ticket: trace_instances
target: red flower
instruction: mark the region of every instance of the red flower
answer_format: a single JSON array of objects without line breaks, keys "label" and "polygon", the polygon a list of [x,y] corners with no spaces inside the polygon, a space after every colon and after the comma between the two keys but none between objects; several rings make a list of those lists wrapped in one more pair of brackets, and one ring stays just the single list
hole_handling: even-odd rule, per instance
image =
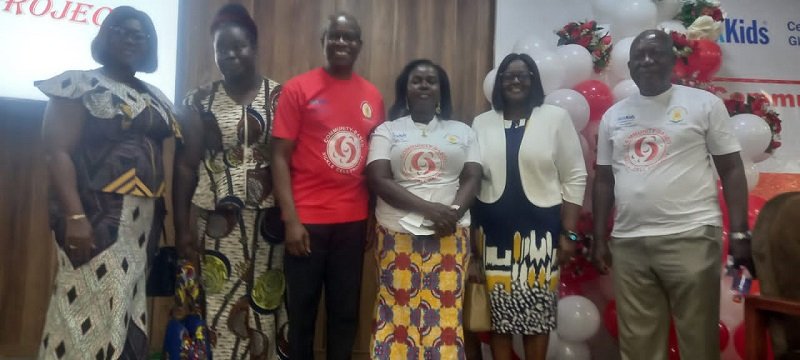
[{"label": "red flower", "polygon": [[760,116],[764,116],[763,114],[766,109],[766,107],[769,103],[768,99],[762,94],[757,95],[752,97],[751,102],[751,108],[753,112]]},{"label": "red flower", "polygon": [[770,145],[771,150],[772,149],[776,149],[782,146],[781,141],[773,140]]},{"label": "red flower", "polygon": [[720,8],[715,8],[711,16],[714,21],[724,21],[722,11]]},{"label": "red flower", "polygon": [[583,23],[580,27],[581,30],[584,31],[593,31],[594,25],[595,25],[594,23],[590,21],[590,22]]},{"label": "red flower", "polygon": [[612,41],[612,40],[610,36],[605,36],[601,38],[601,42],[605,45],[610,45]]},{"label": "red flower", "polygon": [[745,95],[740,92],[735,92],[731,94],[730,97],[732,100],[741,101],[745,101]]},{"label": "red flower", "polygon": [[739,112],[739,108],[740,102],[732,98],[731,99],[727,99],[723,101],[729,114],[732,115],[736,114]]},{"label": "red flower", "polygon": [[591,43],[593,36],[590,34],[586,34],[582,36],[577,40],[577,44],[581,46],[586,47]]},{"label": "red flower", "polygon": [[686,36],[677,32],[674,31],[670,33],[674,46],[679,49],[683,49],[682,48],[690,45],[690,43]]},{"label": "red flower", "polygon": [[570,31],[570,37],[574,39],[579,37],[580,35],[580,30],[576,28],[571,30]]}]

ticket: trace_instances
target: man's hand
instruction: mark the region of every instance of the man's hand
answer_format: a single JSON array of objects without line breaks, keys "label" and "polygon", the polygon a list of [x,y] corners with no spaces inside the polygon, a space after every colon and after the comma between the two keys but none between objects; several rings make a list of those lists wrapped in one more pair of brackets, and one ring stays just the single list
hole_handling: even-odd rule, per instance
[{"label": "man's hand", "polygon": [[609,272],[612,264],[612,258],[611,253],[608,247],[608,242],[604,240],[600,239],[593,239],[593,243],[591,249],[590,260],[599,273],[606,276]]},{"label": "man's hand", "polygon": [[733,264],[735,269],[739,269],[743,266],[747,269],[752,277],[756,279],[756,270],[752,255],[751,244],[752,240],[749,232],[735,232],[729,234],[729,254],[733,259]]},{"label": "man's hand", "polygon": [[303,257],[311,255],[310,239],[309,235],[304,225],[298,221],[286,222],[285,243],[285,249],[290,255]]}]

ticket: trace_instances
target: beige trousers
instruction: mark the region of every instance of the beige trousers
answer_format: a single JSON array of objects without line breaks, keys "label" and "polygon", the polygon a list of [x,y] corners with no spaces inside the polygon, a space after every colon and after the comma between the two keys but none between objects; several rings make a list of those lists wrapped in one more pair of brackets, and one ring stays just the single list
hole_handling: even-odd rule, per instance
[{"label": "beige trousers", "polygon": [[721,229],[713,226],[702,226],[695,229],[671,235],[630,238],[613,238],[609,246],[613,257],[613,280],[618,314],[620,351],[623,360],[667,360],[670,314],[674,321],[682,359],[705,360],[720,360],[718,324],[719,320],[721,261]]}]

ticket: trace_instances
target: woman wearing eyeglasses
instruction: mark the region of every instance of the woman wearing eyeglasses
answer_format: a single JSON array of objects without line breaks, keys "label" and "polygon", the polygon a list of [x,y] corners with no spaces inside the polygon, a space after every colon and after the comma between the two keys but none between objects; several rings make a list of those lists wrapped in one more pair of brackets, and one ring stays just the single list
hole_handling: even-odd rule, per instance
[{"label": "woman wearing eyeglasses", "polygon": [[45,112],[43,133],[47,156],[52,196],[50,220],[57,244],[58,269],[39,349],[39,359],[73,359],[106,358],[145,359],[148,355],[148,318],[145,286],[148,258],[152,256],[161,236],[164,213],[163,195],[165,188],[162,148],[163,140],[180,136],[170,101],[156,88],[136,78],[136,72],[154,72],[157,67],[157,41],[154,27],[148,15],[131,7],[122,6],[114,9],[103,22],[91,46],[92,56],[103,67],[87,71],[70,71],[34,84],[50,98]]},{"label": "woman wearing eyeglasses", "polygon": [[559,268],[574,255],[578,239],[575,230],[583,198],[587,175],[577,133],[567,112],[560,108],[544,104],[544,92],[535,62],[526,54],[509,54],[499,65],[492,96],[493,109],[474,118],[473,127],[477,135],[483,166],[483,175],[478,200],[473,208],[474,223],[477,229],[476,243],[482,255],[486,285],[490,295],[492,326],[491,348],[494,360],[512,359],[512,334],[523,334],[525,359],[545,359],[547,350],[548,334],[556,328],[556,307],[558,298]]},{"label": "woman wearing eyeglasses", "polygon": [[238,4],[227,4],[218,11],[210,27],[216,64],[224,78],[191,91],[185,98],[180,118],[183,123],[184,141],[176,150],[174,197],[176,244],[181,257],[195,263],[200,262],[206,303],[206,322],[217,338],[213,353],[215,358],[277,359],[278,334],[287,320],[283,294],[285,286],[282,270],[283,266],[282,226],[272,194],[269,167],[269,142],[275,108],[281,87],[278,83],[261,75],[258,68],[258,28],[245,7]]}]

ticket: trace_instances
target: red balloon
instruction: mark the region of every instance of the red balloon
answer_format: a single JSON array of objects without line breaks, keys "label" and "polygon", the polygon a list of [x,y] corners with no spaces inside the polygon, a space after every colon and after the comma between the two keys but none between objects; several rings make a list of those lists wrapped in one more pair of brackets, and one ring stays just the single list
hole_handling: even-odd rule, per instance
[{"label": "red balloon", "polygon": [[761,209],[765,204],[766,200],[761,197],[754,195],[749,195],[748,200],[748,223],[751,229],[753,229],[755,225],[755,221],[756,221]]},{"label": "red balloon", "polygon": [[734,332],[733,338],[734,344],[735,349],[737,354],[743,358],[745,353],[745,330],[744,321],[739,325],[738,325]]},{"label": "red balloon", "polygon": [[720,321],[719,324],[719,329],[720,351],[723,351],[727,346],[729,342],[730,338],[730,333],[728,329],[725,324]]},{"label": "red balloon", "polygon": [[597,80],[587,80],[576,85],[574,89],[583,95],[587,101],[590,107],[590,122],[599,121],[607,109],[613,105],[614,101],[612,90],[604,82]]},{"label": "red balloon", "polygon": [[[736,352],[740,357],[744,358],[746,349],[745,342],[745,324],[743,321],[735,330],[733,335],[734,345]],[[774,353],[772,347],[772,342],[768,332],[765,333],[766,349],[767,354],[763,359],[774,359]]]},{"label": "red balloon", "polygon": [[673,68],[673,73],[674,77],[681,79],[682,79],[688,76],[690,71],[689,66],[685,63],[683,59],[677,59],[675,64]]},{"label": "red balloon", "polygon": [[673,347],[678,348],[678,344],[676,331],[675,327],[674,322],[673,320],[670,320],[670,324],[668,342],[669,347],[671,348]]},{"label": "red balloon", "polygon": [[668,359],[671,360],[681,360],[680,355],[679,348],[676,346],[670,346],[668,350]]},{"label": "red balloon", "polygon": [[572,295],[581,295],[580,285],[574,281],[566,281],[563,277],[559,287],[559,296],[563,298],[564,297]]},{"label": "red balloon", "polygon": [[609,333],[614,339],[618,339],[619,334],[617,313],[616,304],[615,300],[610,300],[606,306],[603,315],[604,325],[606,329]]},{"label": "red balloon", "polygon": [[705,39],[697,40],[696,41],[691,52],[687,59],[689,70],[697,73],[698,80],[703,81],[709,81],[711,78],[720,68],[722,60],[721,48],[715,41]]}]

